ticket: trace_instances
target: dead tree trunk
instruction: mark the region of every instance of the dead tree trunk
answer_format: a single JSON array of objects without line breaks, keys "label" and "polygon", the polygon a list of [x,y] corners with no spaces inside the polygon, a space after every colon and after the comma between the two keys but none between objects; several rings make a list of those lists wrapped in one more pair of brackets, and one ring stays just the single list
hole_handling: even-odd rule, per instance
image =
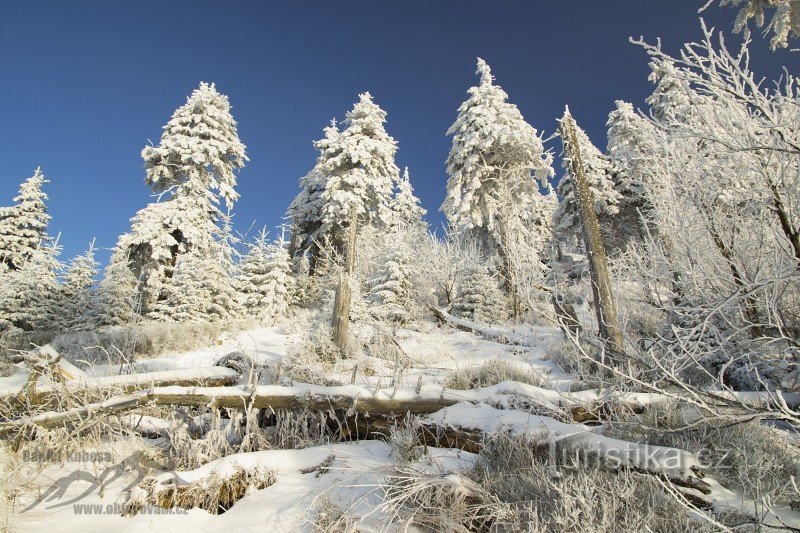
[{"label": "dead tree trunk", "polygon": [[607,350],[610,354],[612,362],[624,353],[623,336],[618,324],[617,315],[610,282],[605,251],[594,206],[594,201],[586,175],[575,130],[575,123],[567,108],[560,124],[560,131],[565,155],[568,159],[574,180],[574,191],[586,254],[589,262],[593,294],[600,335],[605,342]]},{"label": "dead tree trunk", "polygon": [[353,206],[350,213],[347,240],[345,244],[345,264],[336,289],[332,321],[332,341],[344,353],[347,345],[349,333],[350,306],[352,293],[351,280],[355,262],[355,249],[357,233],[357,208]]}]

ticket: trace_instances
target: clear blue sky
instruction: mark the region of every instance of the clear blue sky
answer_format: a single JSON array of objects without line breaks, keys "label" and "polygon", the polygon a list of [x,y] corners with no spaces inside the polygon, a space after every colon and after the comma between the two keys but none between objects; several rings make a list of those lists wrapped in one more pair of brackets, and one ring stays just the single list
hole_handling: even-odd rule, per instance
[{"label": "clear blue sky", "polygon": [[[164,123],[200,81],[214,82],[229,98],[251,161],[238,176],[241,199],[236,206],[236,227],[278,225],[302,175],[311,168],[316,154],[311,144],[332,117],[342,118],[361,92],[368,90],[388,113],[387,131],[399,141],[398,165],[410,167],[412,182],[434,226],[442,223],[438,208],[445,194],[445,158],[451,141],[444,135],[475,76],[475,56],[487,59],[497,80],[532,125],[549,136],[566,103],[597,145],[605,147],[604,123],[615,99],[625,99],[640,107],[651,89],[645,53],[627,41],[629,36],[661,37],[669,51],[699,37],[698,0],[429,1],[133,1],[0,1],[0,13],[0,205],[9,205],[19,184],[40,164],[49,179],[51,234],[61,233],[65,259],[79,253],[94,236],[99,247],[110,247],[129,226],[129,218],[150,200],[139,152],[149,139],[157,143]],[[765,39],[755,36],[754,63],[765,75],[774,76],[781,64],[798,66],[798,54],[768,52]],[[714,6],[703,16],[729,34],[736,11]],[[548,144],[558,154],[558,142]]]}]

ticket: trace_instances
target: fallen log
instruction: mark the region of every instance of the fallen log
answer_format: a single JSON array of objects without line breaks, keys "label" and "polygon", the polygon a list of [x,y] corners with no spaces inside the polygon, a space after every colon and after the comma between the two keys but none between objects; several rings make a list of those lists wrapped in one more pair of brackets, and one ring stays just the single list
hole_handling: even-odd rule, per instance
[{"label": "fallen log", "polygon": [[74,396],[84,396],[88,398],[107,396],[111,394],[124,394],[167,385],[180,385],[187,386],[206,385],[211,387],[232,385],[238,381],[240,375],[232,369],[222,367],[200,367],[134,374],[97,377],[82,377],[59,384],[51,383],[39,384],[21,389],[17,387],[0,389],[0,404],[13,404],[26,401],[33,404],[46,404],[66,394]]},{"label": "fallen log", "polygon": [[455,317],[451,315],[445,310],[433,306],[429,306],[430,310],[439,321],[450,325],[460,330],[478,334],[484,337],[500,343],[522,346],[527,346],[531,343],[523,336],[508,332],[504,332],[500,330]]},{"label": "fallen log", "polygon": [[146,402],[147,394],[137,394],[139,395],[116,396],[102,402],[95,403],[58,412],[45,412],[25,419],[0,423],[0,437],[19,431],[26,427],[35,426],[46,428],[56,427],[73,422],[78,422],[101,415],[108,415],[127,411],[137,408]]}]

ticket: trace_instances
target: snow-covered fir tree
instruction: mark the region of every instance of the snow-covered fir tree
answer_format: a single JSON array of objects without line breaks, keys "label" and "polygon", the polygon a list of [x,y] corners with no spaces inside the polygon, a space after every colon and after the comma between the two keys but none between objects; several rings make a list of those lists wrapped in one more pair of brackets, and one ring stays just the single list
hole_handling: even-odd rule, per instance
[{"label": "snow-covered fir tree", "polygon": [[164,289],[164,297],[157,302],[147,316],[156,320],[170,320],[180,322],[221,322],[236,318],[240,315],[240,308],[236,299],[236,293],[229,272],[221,258],[222,255],[217,248],[213,253],[202,253],[192,250],[178,256],[178,261],[175,266],[172,278]]},{"label": "snow-covered fir tree", "polygon": [[545,151],[535,129],[526,122],[516,106],[507,102],[508,96],[500,86],[494,84],[489,65],[479,58],[477,72],[480,76],[480,84],[467,90],[470,96],[459,108],[458,117],[447,133],[453,136],[452,145],[447,161],[448,182],[447,196],[441,208],[452,225],[469,228],[481,227],[492,233],[500,219],[516,206],[527,204],[531,196],[540,194],[534,176],[543,186],[552,174],[552,157]]},{"label": "snow-covered fir tree", "polygon": [[507,101],[508,96],[502,88],[494,83],[490,68],[480,57],[477,63],[477,73],[480,77],[480,84],[468,90],[469,98],[459,106],[457,119],[447,132],[452,138],[452,146],[447,159],[447,196],[441,208],[451,225],[475,234],[480,242],[488,244],[501,257],[501,270],[506,286],[513,298],[515,314],[519,312],[519,285],[511,256],[515,253],[511,237],[517,225],[530,215],[530,205],[540,205],[536,201],[541,194],[538,186],[549,187],[547,180],[553,175],[552,156],[546,152],[536,130],[525,121],[518,108]]},{"label": "snow-covered fir tree", "polygon": [[139,282],[130,267],[126,249],[115,249],[105,270],[103,278],[98,284],[97,295],[98,306],[96,316],[96,324],[102,326],[120,326],[129,324],[140,311],[140,292],[138,288]]},{"label": "snow-covered fir tree", "polygon": [[202,83],[188,98],[186,104],[178,108],[165,126],[158,146],[147,146],[141,151],[147,173],[145,181],[157,192],[170,191],[175,195],[204,193],[212,196],[214,206],[218,204],[221,197],[230,209],[239,196],[236,190],[236,173],[248,159],[245,153],[245,147],[238,137],[237,124],[230,112],[231,108],[228,97],[218,92],[213,84]]},{"label": "snow-covered fir tree", "polygon": [[40,244],[48,242],[47,227],[51,217],[47,212],[46,205],[47,195],[41,188],[48,182],[38,167],[32,176],[23,182],[20,186],[18,195],[13,199],[15,205],[3,209],[0,213],[0,262],[4,263],[9,269],[19,269],[34,253],[39,248]]},{"label": "snow-covered fir tree", "polygon": [[653,203],[667,185],[664,181],[669,174],[662,169],[666,141],[649,120],[636,112],[631,104],[623,101],[617,101],[615,110],[610,113],[608,119],[607,154],[612,164],[612,176],[615,190],[619,193],[618,214],[612,217],[611,224],[617,241],[628,241],[633,238],[641,239],[648,230],[653,232],[657,229],[651,224],[645,225],[651,218]]},{"label": "snow-covered fir tree", "polygon": [[[584,131],[576,125],[576,135],[589,186],[594,202],[595,211],[600,219],[618,214],[621,195],[614,187],[614,182],[612,178],[612,161],[593,145]],[[556,232],[563,238],[569,239],[580,234],[580,227],[574,190],[574,177],[570,168],[570,161],[565,157],[562,163],[565,172],[558,184],[558,193],[561,198],[561,202],[554,215]]]},{"label": "snow-covered fir tree", "polygon": [[384,257],[382,263],[373,277],[368,281],[369,291],[367,298],[372,305],[371,313],[375,318],[397,322],[404,322],[408,319],[412,304],[411,293],[413,286],[411,280],[412,259],[410,250],[401,244],[392,246],[392,250]]},{"label": "snow-covered fir tree", "polygon": [[63,312],[60,306],[58,274],[62,267],[58,259],[60,248],[56,242],[49,244],[42,244],[33,251],[26,262],[17,270],[12,270],[5,274],[0,285],[0,329],[15,327],[27,331],[51,331],[61,329]]},{"label": "snow-covered fir tree", "polygon": [[394,194],[390,205],[393,217],[392,222],[395,225],[423,224],[422,217],[428,212],[421,207],[419,198],[415,196],[409,177],[408,167],[405,167],[402,175],[396,186]]},{"label": "snow-covered fir tree", "polygon": [[295,281],[292,274],[292,262],[285,244],[281,241],[270,245],[267,240],[267,233],[264,228],[252,243],[248,244],[248,251],[242,259],[236,279],[240,302],[243,308],[244,316],[263,322],[267,322],[286,315],[289,306],[296,296]]},{"label": "snow-covered fir tree", "polygon": [[247,160],[244,146],[239,139],[227,96],[220,94],[212,84],[202,83],[188,98],[186,104],[177,109],[165,127],[159,145],[146,147],[142,152],[147,174],[145,180],[156,192],[167,193],[168,199],[147,206],[133,217],[131,231],[118,246],[127,249],[135,275],[142,280],[146,294],[143,301],[144,311],[149,311],[162,294],[163,286],[169,279],[178,255],[193,249],[197,254],[211,253],[218,230],[217,224],[222,216],[219,207],[220,199],[230,209],[238,197],[235,189],[237,172]]},{"label": "snow-covered fir tree", "polygon": [[94,242],[92,242],[86,252],[72,259],[64,276],[60,297],[62,311],[61,318],[63,329],[78,330],[87,329],[94,325],[97,309],[94,286],[99,264],[94,257]]},{"label": "snow-covered fir tree", "polygon": [[385,130],[386,112],[373,102],[370,92],[359,94],[359,100],[343,121],[344,130],[339,131],[334,122],[325,131],[325,137],[313,143],[319,154],[314,169],[301,180],[301,191],[290,206],[288,214],[292,219],[293,225],[301,231],[302,250],[311,248],[312,242],[327,238],[333,242],[337,249],[341,249],[343,236],[352,208],[356,213],[359,225],[369,224],[383,226],[391,223],[390,205],[394,186],[399,178],[399,171],[394,159],[398,144]]},{"label": "snow-covered fir tree", "polygon": [[178,256],[192,249],[198,254],[211,254],[216,244],[214,238],[219,229],[215,223],[218,211],[208,204],[208,198],[201,196],[179,195],[167,201],[150,204],[138,212],[131,220],[131,231],[120,237],[117,247],[124,255],[128,256],[134,277],[141,280],[140,288],[142,292],[142,311],[147,313],[161,296],[165,285],[169,282],[174,262]]},{"label": "snow-covered fir tree", "polygon": [[478,322],[497,322],[507,316],[507,298],[500,290],[496,279],[489,274],[485,266],[472,266],[464,272],[452,306],[453,313],[459,317]]}]

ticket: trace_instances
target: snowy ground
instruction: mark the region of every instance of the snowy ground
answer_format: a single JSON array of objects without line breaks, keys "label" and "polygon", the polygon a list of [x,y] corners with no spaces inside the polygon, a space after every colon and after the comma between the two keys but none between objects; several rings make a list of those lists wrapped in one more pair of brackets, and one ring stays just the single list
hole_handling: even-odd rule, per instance
[{"label": "snowy ground", "polygon": [[[67,462],[62,466],[50,466],[38,477],[36,489],[26,495],[19,530],[32,532],[73,531],[246,531],[260,529],[271,531],[312,530],[312,510],[326,497],[356,517],[366,517],[360,526],[379,525],[383,516],[375,509],[383,494],[379,486],[384,476],[397,461],[387,444],[378,440],[327,445],[297,450],[275,450],[234,455],[203,466],[201,470],[229,468],[233,464],[244,466],[264,465],[277,471],[277,483],[265,489],[252,491],[225,513],[216,516],[199,509],[168,513],[158,508],[149,508],[134,517],[122,517],[120,511],[128,491],[141,480],[143,469],[131,448],[119,442],[109,451],[114,457],[99,455],[94,462]],[[498,357],[521,367],[540,371],[554,389],[564,389],[570,380],[557,366],[543,358],[546,348],[559,334],[555,328],[532,327],[515,333],[526,337],[526,347],[506,345],[480,338],[472,333],[438,327],[432,323],[421,323],[410,329],[398,329],[396,336],[404,351],[413,361],[399,380],[399,386],[414,386],[422,375],[426,386],[443,383],[454,369],[479,366]],[[222,356],[233,351],[242,351],[263,364],[279,366],[286,363],[290,346],[299,339],[282,327],[251,330],[228,338],[218,345],[186,353],[167,355],[139,362],[141,372],[211,366]],[[357,363],[371,370],[357,373],[356,385],[386,386],[394,376],[394,362],[368,356]],[[468,467],[474,460],[474,454],[456,450],[432,449],[425,459],[427,469],[446,471]],[[345,383],[350,383],[354,361],[344,361],[331,370],[328,377]],[[0,388],[20,386],[26,377],[21,373],[0,380]],[[323,472],[300,473],[325,461],[331,454],[335,458]],[[96,375],[115,373],[116,367],[96,367],[91,371]],[[182,473],[188,480],[194,474]]]}]

